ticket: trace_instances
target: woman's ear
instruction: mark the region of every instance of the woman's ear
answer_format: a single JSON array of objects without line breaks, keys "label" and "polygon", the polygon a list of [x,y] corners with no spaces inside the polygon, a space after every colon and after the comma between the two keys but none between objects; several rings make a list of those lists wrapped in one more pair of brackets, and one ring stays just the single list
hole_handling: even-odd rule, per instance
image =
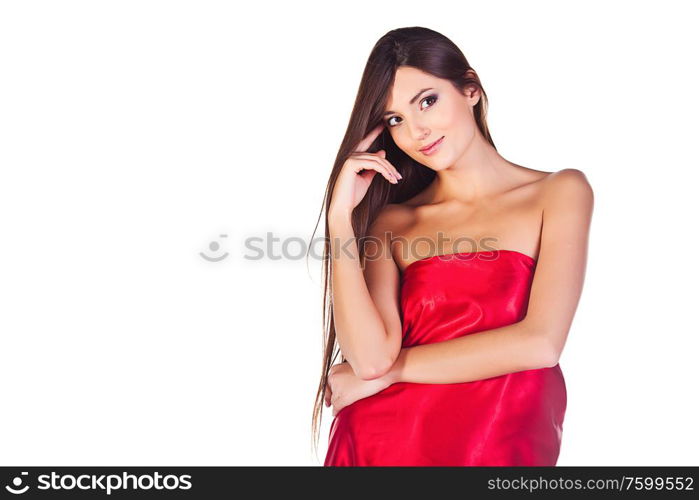
[{"label": "woman's ear", "polygon": [[473,99],[472,105],[474,106],[480,101],[481,95],[480,89],[478,87],[474,86],[472,90],[471,97],[472,101]]},{"label": "woman's ear", "polygon": [[[470,106],[475,106],[479,102],[481,95],[479,87],[475,83],[470,83],[465,87],[464,92]],[[480,81],[477,75],[473,69],[468,69],[465,74],[465,78]]]},{"label": "woman's ear", "polygon": [[464,91],[464,95],[466,99],[469,106],[472,107],[476,105],[479,102],[481,95],[480,89],[476,85],[470,84],[465,87]]}]

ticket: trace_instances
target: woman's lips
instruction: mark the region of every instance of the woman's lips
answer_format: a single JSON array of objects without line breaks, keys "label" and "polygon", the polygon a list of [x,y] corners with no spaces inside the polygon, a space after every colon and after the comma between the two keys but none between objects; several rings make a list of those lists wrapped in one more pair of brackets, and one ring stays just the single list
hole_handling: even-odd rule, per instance
[{"label": "woman's lips", "polygon": [[430,155],[439,149],[440,146],[443,141],[444,137],[444,136],[439,139],[426,148],[420,149],[420,153],[421,152],[426,155]]}]

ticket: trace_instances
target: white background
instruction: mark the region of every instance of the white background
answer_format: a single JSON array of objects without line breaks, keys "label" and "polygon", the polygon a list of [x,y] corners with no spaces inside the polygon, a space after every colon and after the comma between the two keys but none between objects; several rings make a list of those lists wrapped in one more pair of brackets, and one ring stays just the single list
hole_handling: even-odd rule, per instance
[{"label": "white background", "polygon": [[[510,161],[539,170],[581,169],[593,187],[596,199],[585,288],[561,363],[569,391],[559,465],[697,465],[697,282],[697,73],[693,2],[416,2],[403,0],[342,3],[164,1],[4,2],[0,8],[0,310],[2,409],[0,416],[1,465],[321,465],[332,415],[325,409],[319,462],[310,452],[310,421],[321,361],[321,259],[306,259],[298,241],[288,248],[300,258],[248,260],[247,237],[311,240],[331,166],[346,127],[363,67],[374,43],[389,29],[419,24],[451,37],[480,76],[490,100],[489,125],[499,152]],[[230,255],[216,264],[199,257],[214,240]],[[324,236],[322,221],[314,237]],[[272,255],[282,255],[278,241]]]}]

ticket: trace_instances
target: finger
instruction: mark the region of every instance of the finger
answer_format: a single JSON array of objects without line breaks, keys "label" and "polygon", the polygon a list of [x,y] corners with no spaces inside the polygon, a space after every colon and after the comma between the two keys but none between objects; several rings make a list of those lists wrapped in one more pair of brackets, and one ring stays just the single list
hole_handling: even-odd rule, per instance
[{"label": "finger", "polygon": [[364,158],[355,158],[356,162],[353,162],[353,169],[356,174],[360,174],[364,170],[372,170],[380,173],[390,182],[395,183],[394,175],[383,165],[376,161],[370,157],[366,157]]},{"label": "finger", "polygon": [[336,399],[332,404],[333,408],[333,416],[336,416],[339,411],[339,407],[338,402]]},{"label": "finger", "polygon": [[363,170],[373,170],[381,173],[386,179],[388,181],[393,184],[397,184],[398,180],[390,170],[384,165],[379,162],[374,158],[368,158],[362,159],[360,158],[358,163],[354,170],[358,174]]},{"label": "finger", "polygon": [[365,161],[377,163],[379,168],[375,170],[382,172],[387,179],[394,184],[398,182],[402,177],[398,171],[386,160],[378,156],[371,154],[357,154],[352,157],[357,160],[362,160],[361,166],[365,165]]},{"label": "finger", "polygon": [[360,152],[365,152],[369,148],[376,138],[382,131],[384,127],[384,123],[380,123],[365,136],[358,144],[354,150]]},{"label": "finger", "polygon": [[352,155],[353,158],[372,159],[379,161],[389,169],[394,175],[399,180],[403,178],[399,171],[385,158],[385,150],[380,150],[376,153],[356,153]]},{"label": "finger", "polygon": [[393,172],[395,177],[400,180],[402,176],[395,166],[388,161],[385,157],[385,152],[384,150],[380,150],[375,156],[380,161],[384,164]]},{"label": "finger", "polygon": [[374,154],[368,153],[355,153],[351,158],[358,160],[364,160],[373,161],[378,163],[383,166],[386,171],[393,176],[397,178],[399,174],[397,170],[386,160]]},{"label": "finger", "polygon": [[324,400],[326,406],[330,406],[330,403],[332,391],[328,388],[327,390],[326,388],[326,392]]}]

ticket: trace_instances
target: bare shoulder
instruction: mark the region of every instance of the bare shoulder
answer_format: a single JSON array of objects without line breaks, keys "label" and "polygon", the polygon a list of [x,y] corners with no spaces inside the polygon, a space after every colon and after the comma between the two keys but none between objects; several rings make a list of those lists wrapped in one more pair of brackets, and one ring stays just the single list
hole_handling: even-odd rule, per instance
[{"label": "bare shoulder", "polygon": [[586,175],[580,169],[568,168],[555,172],[551,172],[545,177],[545,181],[548,191],[560,189],[586,190],[592,192],[592,189]]},{"label": "bare shoulder", "polygon": [[550,173],[544,180],[543,198],[546,204],[557,204],[561,203],[568,204],[572,203],[593,204],[594,193],[590,183],[584,173],[580,170],[572,168],[568,168],[559,171]]}]

